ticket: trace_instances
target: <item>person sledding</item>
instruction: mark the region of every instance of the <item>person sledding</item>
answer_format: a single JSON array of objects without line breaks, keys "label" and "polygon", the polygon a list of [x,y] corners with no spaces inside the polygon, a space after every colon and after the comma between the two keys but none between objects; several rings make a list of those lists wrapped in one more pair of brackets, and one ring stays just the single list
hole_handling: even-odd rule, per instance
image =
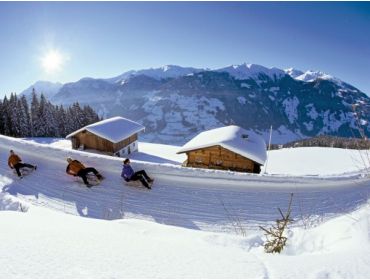
[{"label": "person sledding", "polygon": [[66,169],[66,173],[73,176],[77,176],[82,178],[85,185],[90,188],[93,185],[88,182],[87,178],[87,174],[90,173],[94,173],[98,180],[102,180],[104,178],[103,177],[95,168],[91,167],[85,167],[80,161],[72,159],[73,158],[69,157],[67,159],[68,165]]},{"label": "person sledding", "polygon": [[23,178],[23,177],[20,171],[21,168],[29,168],[34,170],[38,169],[36,165],[32,165],[27,163],[23,163],[21,158],[12,150],[10,150],[10,155],[8,159],[8,164],[11,169],[15,169],[16,172],[19,178]]},{"label": "person sledding", "polygon": [[130,164],[130,160],[128,158],[123,161],[123,168],[121,174],[121,176],[126,182],[135,181],[139,180],[142,184],[142,185],[148,189],[152,189],[151,188],[150,184],[153,183],[154,179],[150,178],[145,171],[146,170],[142,170],[135,172],[134,171]]}]

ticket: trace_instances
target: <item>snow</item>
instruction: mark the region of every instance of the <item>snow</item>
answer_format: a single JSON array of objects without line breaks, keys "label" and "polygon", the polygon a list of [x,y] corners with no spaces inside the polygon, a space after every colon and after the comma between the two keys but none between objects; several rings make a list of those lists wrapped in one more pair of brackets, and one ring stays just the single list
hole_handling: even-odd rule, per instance
[{"label": "snow", "polygon": [[[125,186],[119,176],[123,159],[62,148],[67,140],[47,139],[23,140],[0,136],[0,161],[5,163],[11,147],[20,154],[25,162],[38,163],[38,170],[21,180],[17,180],[5,164],[0,165],[0,210],[0,224],[5,225],[0,232],[0,278],[251,278],[367,278],[370,274],[369,247],[370,217],[370,179],[366,176],[369,172],[363,169],[369,152],[329,148],[300,148],[276,150],[268,153],[267,174],[261,175],[222,171],[185,168],[169,161],[159,162],[153,156],[177,162],[182,160],[172,158],[178,147],[139,142],[139,153],[134,153],[138,158],[132,160],[134,169],[145,169],[157,179],[152,190]],[[258,226],[270,227],[278,217],[277,206],[285,212],[289,196],[294,193],[292,213],[293,222],[286,233],[288,237],[287,246],[280,255],[270,255],[263,252],[264,235]],[[88,189],[65,174],[66,156],[72,156],[89,165],[93,165],[105,175],[106,179],[97,187]]]},{"label": "snow", "polygon": [[[143,134],[141,139],[152,142],[183,143],[186,138],[193,134],[193,130],[217,127],[223,124],[217,119],[217,113],[226,109],[222,101],[216,98],[211,98],[180,95],[176,93],[172,93],[165,97],[156,96],[156,92],[151,92],[147,94],[147,101],[143,104],[143,109],[150,114],[149,118],[145,118],[146,121],[150,121],[145,125],[157,130],[156,134],[147,135]],[[164,125],[163,129],[157,129],[157,125]],[[168,107],[168,103],[167,100],[171,101],[171,107]],[[171,112],[177,112],[172,114]]]},{"label": "snow", "polygon": [[127,79],[133,76],[145,75],[152,78],[159,80],[169,78],[175,78],[192,74],[200,72],[205,71],[205,69],[200,69],[189,67],[184,67],[173,65],[165,65],[158,68],[153,68],[138,70],[131,70],[124,73],[118,76],[113,78],[105,79],[107,81],[113,83],[117,83],[124,84]]},{"label": "snow", "polygon": [[281,87],[270,87],[269,91],[274,92],[276,94],[278,90],[279,92],[280,88]]},{"label": "snow", "polygon": [[247,101],[247,99],[243,96],[238,96],[237,98],[238,102],[242,105],[245,105]]},{"label": "snow", "polygon": [[342,174],[348,172],[355,172],[369,167],[370,152],[366,151],[361,151],[349,149],[330,148],[318,147],[302,147],[298,148],[288,148],[277,150],[268,151],[268,173],[273,174],[301,176],[304,175],[310,175],[321,176],[333,174]]},{"label": "snow", "polygon": [[295,78],[305,73],[297,69],[291,68],[287,68],[289,69],[284,69],[285,73],[289,75],[293,78]]},{"label": "snow", "polygon": [[326,110],[322,115],[323,119],[323,126],[319,133],[320,134],[325,134],[329,132],[336,131],[346,122],[349,122],[354,119],[352,117],[352,113],[346,113],[340,112],[339,116],[335,113],[331,113],[330,110]]},{"label": "snow", "polygon": [[314,127],[314,125],[312,121],[308,122],[303,122],[303,123],[308,131],[312,131]]},{"label": "snow", "polygon": [[251,88],[251,85],[250,85],[246,83],[241,83],[241,87],[244,88]]},{"label": "snow", "polygon": [[292,98],[286,98],[282,103],[285,109],[285,113],[290,123],[292,124],[297,120],[298,116],[298,110],[297,108],[299,104],[299,101],[297,97],[295,96]]},{"label": "snow", "polygon": [[134,134],[144,130],[145,128],[141,125],[135,122],[122,117],[111,117],[113,118],[106,119],[84,127],[70,134],[66,137],[67,139],[85,130],[97,135],[114,143],[117,143],[129,137]]},{"label": "snow", "polygon": [[305,229],[301,227],[294,227],[289,231],[290,238],[286,250],[280,255],[268,255],[263,253],[261,246],[262,240],[260,232],[249,230],[245,236],[197,231],[143,221],[128,219],[113,221],[86,219],[36,207],[32,207],[27,213],[0,211],[0,221],[8,226],[0,234],[0,261],[2,265],[0,278],[245,278],[365,278],[370,274],[368,255],[370,251],[367,233],[369,229],[369,206],[365,205],[352,213],[328,221],[316,227]]},{"label": "snow", "polygon": [[307,111],[307,117],[308,115],[311,119],[316,120],[319,115],[316,110],[313,104],[311,103],[305,106]]},{"label": "snow", "polygon": [[322,79],[330,80],[334,78],[333,77],[327,74],[320,71],[317,71],[309,70],[307,71],[301,75],[295,78],[295,79],[307,82],[312,82],[319,78]]},{"label": "snow", "polygon": [[[297,139],[301,139],[303,138],[301,134],[292,132],[290,129],[283,125],[280,125],[275,131],[275,128],[272,132],[272,143],[279,144],[283,143],[287,143],[293,141]],[[271,131],[267,130],[263,132],[263,138],[265,139],[269,139],[270,132]]]},{"label": "snow", "polygon": [[258,78],[260,74],[263,74],[267,76],[272,79],[275,79],[285,75],[285,72],[282,70],[274,67],[270,68],[255,64],[251,64],[243,63],[245,64],[237,65],[233,65],[223,68],[217,69],[214,71],[222,72],[226,72],[228,73],[235,78],[241,80],[243,80],[251,78]]},{"label": "snow", "polygon": [[[300,147],[298,148],[287,148],[276,150],[267,151],[268,163],[264,164],[268,166],[267,172],[270,174],[292,176],[323,176],[338,175],[346,173],[355,173],[370,167],[370,152],[365,150],[361,151],[350,149],[331,148],[319,147]],[[138,151],[130,155],[130,159],[140,162],[163,163],[180,166],[186,159],[186,154],[176,154],[182,147],[170,145],[156,144],[144,142],[138,142]],[[71,143],[69,140],[54,138],[34,138],[27,140],[39,143],[49,143],[47,146],[65,149],[71,149]]]},{"label": "snow", "polygon": [[283,70],[294,79],[306,82],[313,82],[317,80],[318,79],[328,80],[333,82],[340,86],[343,86],[343,82],[339,79],[323,72],[322,71],[308,70],[304,72],[293,68]]},{"label": "snow", "polygon": [[43,94],[46,98],[50,99],[51,98],[59,92],[63,85],[62,83],[56,82],[55,83],[47,81],[38,81],[26,89],[24,90],[19,94],[20,96],[25,95],[30,98],[32,97],[31,94],[34,88],[37,94]]},{"label": "snow", "polygon": [[[196,136],[191,140],[184,145],[177,153],[183,153],[189,151],[220,145],[224,148],[234,152],[261,164],[264,164],[266,157],[266,145],[263,139],[257,135],[249,133],[244,129],[234,125],[230,125],[232,126],[223,127],[205,131],[201,133]],[[247,138],[243,138],[245,134]]]}]

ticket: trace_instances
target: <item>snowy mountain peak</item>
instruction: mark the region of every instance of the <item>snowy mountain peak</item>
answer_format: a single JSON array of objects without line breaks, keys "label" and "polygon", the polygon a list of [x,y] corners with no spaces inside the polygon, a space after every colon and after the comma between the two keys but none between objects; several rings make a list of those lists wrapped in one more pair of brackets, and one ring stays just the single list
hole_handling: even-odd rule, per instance
[{"label": "snowy mountain peak", "polygon": [[303,80],[301,81],[311,82],[316,80],[317,79],[321,79],[332,80],[333,78],[333,77],[325,73],[320,71],[309,70],[296,77],[297,80]]},{"label": "snowy mountain peak", "polygon": [[305,73],[300,70],[293,68],[287,68],[289,69],[284,69],[285,73],[292,77],[293,78],[295,78],[302,75],[303,74]]},{"label": "snowy mountain peak", "polygon": [[105,80],[114,83],[119,83],[124,84],[129,77],[143,75],[159,80],[169,78],[175,78],[199,72],[204,71],[204,69],[200,69],[189,67],[183,67],[175,65],[165,65],[158,68],[152,68],[140,70],[131,70],[111,79],[107,79]]},{"label": "snowy mountain peak", "polygon": [[228,73],[235,78],[240,80],[252,78],[258,78],[259,74],[263,74],[273,79],[276,78],[280,77],[285,75],[285,72],[282,70],[274,67],[270,68],[265,67],[257,64],[243,63],[244,64],[237,65],[233,65],[215,70],[215,71],[222,72],[226,72]]},{"label": "snowy mountain peak", "polygon": [[284,70],[286,74],[290,75],[294,79],[306,82],[312,82],[318,79],[327,80],[331,81],[335,83],[340,86],[342,86],[343,82],[339,79],[323,72],[322,71],[308,70],[305,72],[293,68],[289,68]]},{"label": "snowy mountain peak", "polygon": [[30,95],[31,93],[34,88],[37,93],[41,93],[45,95],[45,97],[50,97],[54,95],[62,88],[63,84],[59,82],[39,81],[38,81],[20,93],[21,97],[23,95]]}]

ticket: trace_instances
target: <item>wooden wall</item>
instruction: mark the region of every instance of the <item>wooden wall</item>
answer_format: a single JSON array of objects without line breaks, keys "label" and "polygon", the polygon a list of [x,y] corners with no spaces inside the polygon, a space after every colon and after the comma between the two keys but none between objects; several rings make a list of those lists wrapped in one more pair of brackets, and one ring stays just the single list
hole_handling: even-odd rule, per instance
[{"label": "wooden wall", "polygon": [[138,139],[138,135],[137,133],[133,135],[128,138],[127,138],[122,141],[118,143],[114,144],[113,145],[114,152],[116,152],[122,149]]},{"label": "wooden wall", "polygon": [[83,131],[71,137],[72,145],[72,149],[78,149],[82,145],[84,145],[84,149],[94,149],[110,153],[114,153],[120,150],[138,139],[137,133],[115,144],[107,140],[89,132],[90,131]]},{"label": "wooden wall", "polygon": [[240,155],[226,149],[220,146],[214,146],[206,148],[187,152],[188,158],[185,165],[189,167],[196,167],[214,169],[228,170],[244,172],[258,172],[260,164],[256,163],[253,161]]}]

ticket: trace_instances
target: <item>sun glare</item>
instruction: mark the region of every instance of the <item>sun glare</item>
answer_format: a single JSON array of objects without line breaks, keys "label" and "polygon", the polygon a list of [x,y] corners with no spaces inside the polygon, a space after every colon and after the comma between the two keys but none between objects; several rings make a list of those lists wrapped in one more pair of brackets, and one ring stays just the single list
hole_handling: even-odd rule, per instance
[{"label": "sun glare", "polygon": [[57,72],[61,70],[65,60],[62,54],[57,50],[49,50],[41,59],[41,63],[43,68],[46,73],[53,73]]}]

